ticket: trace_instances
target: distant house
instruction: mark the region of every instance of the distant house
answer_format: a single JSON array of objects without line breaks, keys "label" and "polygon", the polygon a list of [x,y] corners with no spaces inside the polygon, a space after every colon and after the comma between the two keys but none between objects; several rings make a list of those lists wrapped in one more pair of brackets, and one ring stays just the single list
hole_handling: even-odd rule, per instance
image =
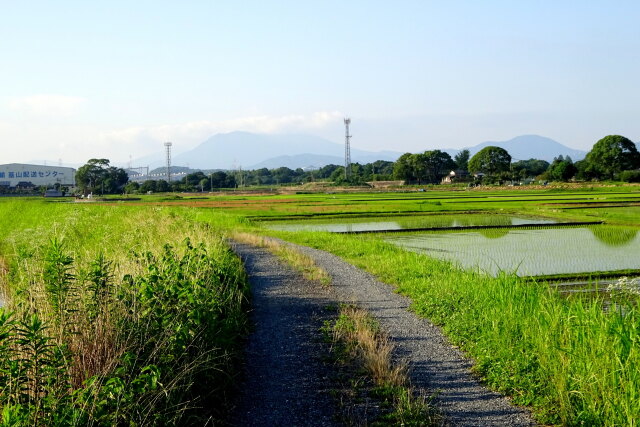
[{"label": "distant house", "polygon": [[454,170],[450,171],[450,173],[442,179],[442,183],[445,184],[449,184],[458,181],[463,181],[469,177],[469,173],[468,172],[464,170],[458,169],[459,170]]}]

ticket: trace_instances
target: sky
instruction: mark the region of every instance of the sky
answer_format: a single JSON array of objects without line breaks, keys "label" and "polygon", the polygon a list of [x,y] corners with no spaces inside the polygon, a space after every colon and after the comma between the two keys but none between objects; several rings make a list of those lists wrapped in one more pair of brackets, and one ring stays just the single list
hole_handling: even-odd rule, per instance
[{"label": "sky", "polygon": [[601,137],[616,133],[640,142],[640,2],[583,0],[455,1],[359,1],[192,0],[24,1],[0,0],[0,163],[56,161],[64,164],[83,163],[90,158],[107,158],[117,165],[164,150],[163,142],[172,141],[175,152],[189,150],[216,133],[236,131],[313,134],[342,144],[344,137],[343,117],[351,117],[352,146],[362,150],[416,152],[433,149],[469,147],[485,141],[504,141],[523,134],[544,135],[573,148],[587,150]]}]

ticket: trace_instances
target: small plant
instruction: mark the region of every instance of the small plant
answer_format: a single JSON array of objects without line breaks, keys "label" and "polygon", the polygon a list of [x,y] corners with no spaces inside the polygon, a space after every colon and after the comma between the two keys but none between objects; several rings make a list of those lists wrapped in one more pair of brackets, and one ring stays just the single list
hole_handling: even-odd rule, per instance
[{"label": "small plant", "polygon": [[607,287],[607,291],[615,295],[636,297],[640,296],[640,278],[634,278],[622,277]]},{"label": "small plant", "polygon": [[44,288],[47,293],[50,303],[55,314],[55,318],[58,323],[64,326],[68,312],[71,308],[70,300],[75,280],[75,276],[72,271],[74,259],[65,253],[63,243],[56,238],[52,238],[45,253],[44,260],[45,261],[43,273]]},{"label": "small plant", "polygon": [[94,261],[90,264],[88,273],[86,274],[88,296],[87,306],[89,319],[93,320],[107,307],[112,294],[113,278],[113,263],[107,260],[103,252],[99,252]]},{"label": "small plant", "polygon": [[407,374],[407,366],[403,364],[395,365],[392,359],[393,345],[387,336],[381,330],[378,322],[365,311],[350,305],[345,305],[340,308],[338,317],[335,321],[326,323],[323,329],[325,336],[332,336],[334,345],[334,352],[339,357],[344,357],[359,364],[373,382],[374,386],[372,393],[384,402],[388,402],[389,409],[383,412],[373,424],[416,425],[436,426],[442,424],[442,418],[429,404],[424,396],[416,396],[414,391],[409,385]]}]

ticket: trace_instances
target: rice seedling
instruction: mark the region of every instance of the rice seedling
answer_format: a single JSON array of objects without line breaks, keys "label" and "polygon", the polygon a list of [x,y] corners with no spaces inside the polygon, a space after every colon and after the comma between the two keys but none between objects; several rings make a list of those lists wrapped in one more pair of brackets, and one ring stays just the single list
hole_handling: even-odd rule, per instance
[{"label": "rice seedling", "polygon": [[[410,250],[459,263],[463,268],[477,269],[495,275],[503,271],[513,272],[525,276],[534,276],[558,274],[640,269],[640,258],[635,254],[640,253],[640,240],[636,229],[604,226],[589,227],[507,230],[509,229],[458,232],[440,232],[418,233],[385,236],[384,240]],[[487,235],[487,231],[495,233]]]}]

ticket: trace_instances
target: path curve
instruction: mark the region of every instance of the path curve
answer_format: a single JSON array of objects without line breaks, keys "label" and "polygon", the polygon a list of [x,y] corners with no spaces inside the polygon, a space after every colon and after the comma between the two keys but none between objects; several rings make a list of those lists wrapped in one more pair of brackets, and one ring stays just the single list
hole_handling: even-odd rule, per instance
[{"label": "path curve", "polygon": [[[237,409],[233,425],[333,425],[331,403],[326,388],[330,387],[327,369],[317,365],[322,350],[308,341],[317,333],[318,322],[308,320],[322,316],[322,308],[331,302],[352,303],[366,310],[378,320],[396,346],[395,357],[409,363],[411,384],[418,391],[428,395],[437,394],[434,403],[444,415],[446,426],[529,426],[536,425],[527,410],[513,406],[507,398],[484,387],[470,371],[472,364],[462,353],[451,345],[437,326],[409,311],[410,300],[394,292],[392,287],[330,253],[281,241],[294,247],[311,258],[332,277],[330,293],[321,289],[318,285],[303,279],[265,250],[232,242],[232,247],[244,261],[253,288],[256,329],[248,343],[247,354],[249,358],[247,369],[266,372],[267,376],[251,375],[243,386],[245,398]],[[272,397],[281,392],[287,396],[284,401],[290,416],[295,412],[301,414],[298,418],[290,420],[282,419],[283,403]],[[298,378],[311,378],[300,388]],[[261,408],[251,409],[258,404]]]},{"label": "path curve", "polygon": [[382,328],[389,334],[397,349],[396,357],[409,362],[410,370],[410,379],[413,387],[428,394],[438,393],[434,403],[443,413],[448,425],[473,427],[482,426],[531,426],[535,424],[529,412],[521,408],[513,406],[507,398],[486,388],[476,378],[471,372],[472,363],[457,349],[450,344],[439,328],[426,319],[417,316],[408,310],[411,303],[409,299],[394,292],[393,287],[378,280],[372,275],[344,261],[333,254],[303,246],[287,243],[314,259],[317,265],[323,268],[331,275],[333,288],[338,299],[345,302],[352,302],[366,310],[380,322]]}]

